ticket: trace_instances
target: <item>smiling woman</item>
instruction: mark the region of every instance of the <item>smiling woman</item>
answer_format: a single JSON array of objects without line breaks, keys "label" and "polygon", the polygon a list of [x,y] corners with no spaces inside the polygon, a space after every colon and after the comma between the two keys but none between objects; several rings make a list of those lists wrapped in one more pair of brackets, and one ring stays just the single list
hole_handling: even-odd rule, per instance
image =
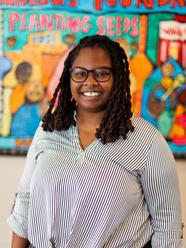
[{"label": "smiling woman", "polygon": [[28,247],[45,248],[53,247],[60,248],[114,248],[118,247],[145,248],[153,247],[160,248],[183,248],[181,214],[178,181],[175,166],[175,162],[168,146],[159,132],[145,120],[132,114],[131,107],[129,68],[126,54],[119,44],[104,36],[95,35],[83,38],[70,52],[65,62],[60,81],[55,91],[48,110],[36,132],[28,153],[24,172],[19,184],[13,209],[8,221],[13,230],[12,248],[24,248]]},{"label": "smiling woman", "polygon": [[[101,48],[96,46],[92,48],[86,48],[82,49],[74,61],[72,65],[71,72],[71,79],[70,83],[72,96],[73,96],[75,100],[78,107],[78,117],[85,112],[91,112],[98,113],[100,118],[104,117],[103,116],[110,96],[113,83],[113,76],[111,72],[112,68],[111,60],[109,54]],[[95,134],[94,126],[92,132]],[[99,121],[98,124],[97,129],[99,126]]]}]

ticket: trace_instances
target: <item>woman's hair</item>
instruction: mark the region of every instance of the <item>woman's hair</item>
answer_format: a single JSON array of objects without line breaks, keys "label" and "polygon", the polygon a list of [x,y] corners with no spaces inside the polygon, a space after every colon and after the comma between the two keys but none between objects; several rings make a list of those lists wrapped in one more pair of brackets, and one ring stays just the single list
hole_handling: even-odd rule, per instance
[{"label": "woman's hair", "polygon": [[[49,104],[49,108],[44,117],[42,126],[45,131],[52,131],[57,130],[57,131],[69,129],[70,125],[75,125],[74,114],[76,107],[76,103],[72,96],[70,88],[70,74],[69,70],[72,66],[75,59],[78,55],[81,49],[97,47],[101,48],[107,51],[111,59],[113,71],[113,84],[112,89],[104,115],[99,127],[96,131],[96,138],[100,139],[103,144],[116,141],[121,135],[125,140],[127,137],[127,132],[135,130],[131,122],[131,118],[132,114],[131,109],[130,81],[129,76],[129,65],[126,54],[121,46],[116,42],[105,36],[94,35],[82,38],[76,46],[70,51],[68,56],[64,63],[64,69],[61,76],[60,81]],[[57,107],[53,109],[57,102]]]}]

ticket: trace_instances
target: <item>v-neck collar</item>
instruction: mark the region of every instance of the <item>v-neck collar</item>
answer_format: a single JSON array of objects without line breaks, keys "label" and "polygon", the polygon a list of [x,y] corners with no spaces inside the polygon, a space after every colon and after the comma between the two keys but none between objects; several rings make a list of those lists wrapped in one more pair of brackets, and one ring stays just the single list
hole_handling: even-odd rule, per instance
[{"label": "v-neck collar", "polygon": [[76,126],[73,126],[74,130],[75,137],[77,144],[78,149],[82,152],[88,152],[86,151],[93,149],[98,143],[99,141],[96,137],[95,140],[91,143],[84,149],[81,144],[79,135],[77,123],[76,122]]},{"label": "v-neck collar", "polygon": [[77,142],[77,143],[79,150],[82,150],[80,151],[85,152],[92,149],[98,144],[99,141],[96,137],[95,140],[84,149],[81,144],[80,139],[79,132],[78,132],[77,117],[77,110],[74,110],[74,115],[73,113],[74,120],[76,124],[77,125],[73,126],[75,131],[75,135]]}]

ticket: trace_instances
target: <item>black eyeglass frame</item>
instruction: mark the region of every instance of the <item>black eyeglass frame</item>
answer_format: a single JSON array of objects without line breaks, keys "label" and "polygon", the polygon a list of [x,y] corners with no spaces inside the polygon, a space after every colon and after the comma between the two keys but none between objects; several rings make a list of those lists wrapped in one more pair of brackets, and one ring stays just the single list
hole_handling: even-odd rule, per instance
[{"label": "black eyeglass frame", "polygon": [[[110,79],[113,69],[113,68],[105,66],[97,67],[95,69],[89,70],[83,67],[76,66],[78,67],[74,67],[69,69],[70,73],[70,77],[74,82],[79,83],[83,83],[88,78],[89,74],[89,73],[93,73],[92,74],[94,78],[97,82],[106,82]],[[85,79],[81,81],[74,80],[72,77],[72,71],[76,68],[81,69],[85,71],[86,71],[87,74],[86,75]],[[110,73],[108,79],[104,80],[97,80],[96,75],[95,77],[95,73],[96,69],[108,69]]]}]

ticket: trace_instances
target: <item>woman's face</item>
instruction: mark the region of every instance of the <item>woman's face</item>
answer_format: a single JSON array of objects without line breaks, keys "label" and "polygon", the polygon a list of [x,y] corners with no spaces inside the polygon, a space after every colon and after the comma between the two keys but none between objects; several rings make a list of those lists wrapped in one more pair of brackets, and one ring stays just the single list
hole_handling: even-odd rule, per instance
[{"label": "woman's face", "polygon": [[[108,52],[101,48],[95,47],[91,48],[85,48],[81,49],[79,54],[74,61],[72,65],[71,78],[70,83],[72,96],[76,100],[78,111],[93,112],[93,113],[97,112],[101,112],[105,110],[108,102],[109,96],[110,96],[113,83],[113,75],[111,70],[112,66],[111,60]],[[96,70],[96,71],[88,73],[87,78],[86,77],[86,70]],[[82,81],[84,76],[85,81],[81,82],[75,82],[74,79],[78,81]]]}]

